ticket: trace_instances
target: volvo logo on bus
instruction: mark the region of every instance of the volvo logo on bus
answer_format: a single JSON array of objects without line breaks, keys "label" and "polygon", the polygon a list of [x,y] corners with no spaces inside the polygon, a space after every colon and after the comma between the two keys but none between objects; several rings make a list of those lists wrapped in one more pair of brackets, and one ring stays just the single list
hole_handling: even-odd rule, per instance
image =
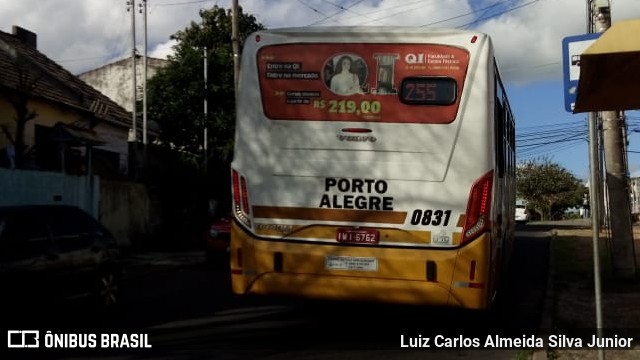
[{"label": "volvo logo on bus", "polygon": [[406,63],[411,64],[421,64],[425,63],[425,57],[423,53],[417,54],[410,53],[406,55],[404,59]]},{"label": "volvo logo on bus", "polygon": [[340,141],[355,142],[372,142],[372,143],[377,141],[377,139],[375,136],[367,135],[344,135],[338,134],[337,137]]}]

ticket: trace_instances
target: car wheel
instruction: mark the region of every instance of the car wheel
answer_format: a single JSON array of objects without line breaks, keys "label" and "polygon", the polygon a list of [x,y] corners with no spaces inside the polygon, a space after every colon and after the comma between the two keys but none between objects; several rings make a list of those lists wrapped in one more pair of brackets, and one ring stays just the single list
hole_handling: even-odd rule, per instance
[{"label": "car wheel", "polygon": [[116,308],[120,302],[120,276],[118,270],[111,268],[106,268],[99,271],[96,283],[96,287],[94,291],[94,296],[95,304],[100,309],[107,310]]}]

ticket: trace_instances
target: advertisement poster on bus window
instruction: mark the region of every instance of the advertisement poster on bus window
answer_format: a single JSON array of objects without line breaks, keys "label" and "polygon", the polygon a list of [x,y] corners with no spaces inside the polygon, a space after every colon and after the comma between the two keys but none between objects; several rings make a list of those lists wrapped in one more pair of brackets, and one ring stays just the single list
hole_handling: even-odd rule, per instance
[{"label": "advertisement poster on bus window", "polygon": [[274,120],[342,121],[447,124],[455,119],[459,105],[470,55],[466,50],[451,46],[420,44],[297,43],[267,46],[259,50],[257,56],[260,85],[265,115]]}]

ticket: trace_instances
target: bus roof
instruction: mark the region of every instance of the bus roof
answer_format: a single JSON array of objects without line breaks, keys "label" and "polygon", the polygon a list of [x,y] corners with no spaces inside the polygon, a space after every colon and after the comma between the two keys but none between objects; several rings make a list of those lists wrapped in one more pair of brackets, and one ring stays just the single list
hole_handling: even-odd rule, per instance
[{"label": "bus roof", "polygon": [[259,32],[278,33],[291,33],[324,34],[347,33],[379,33],[400,34],[404,33],[409,34],[416,33],[451,34],[455,35],[466,34],[487,35],[481,32],[461,29],[439,28],[416,27],[378,26],[313,26],[311,27],[288,27],[268,29],[259,31]]}]

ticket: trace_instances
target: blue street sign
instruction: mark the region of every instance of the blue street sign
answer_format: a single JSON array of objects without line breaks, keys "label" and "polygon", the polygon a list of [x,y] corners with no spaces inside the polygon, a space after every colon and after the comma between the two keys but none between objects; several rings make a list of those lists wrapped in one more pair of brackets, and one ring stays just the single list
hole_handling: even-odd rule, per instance
[{"label": "blue street sign", "polygon": [[573,112],[577,95],[577,89],[580,72],[580,55],[603,33],[589,33],[587,34],[565,37],[562,42],[563,52],[563,70],[564,84],[565,106],[566,111]]}]

